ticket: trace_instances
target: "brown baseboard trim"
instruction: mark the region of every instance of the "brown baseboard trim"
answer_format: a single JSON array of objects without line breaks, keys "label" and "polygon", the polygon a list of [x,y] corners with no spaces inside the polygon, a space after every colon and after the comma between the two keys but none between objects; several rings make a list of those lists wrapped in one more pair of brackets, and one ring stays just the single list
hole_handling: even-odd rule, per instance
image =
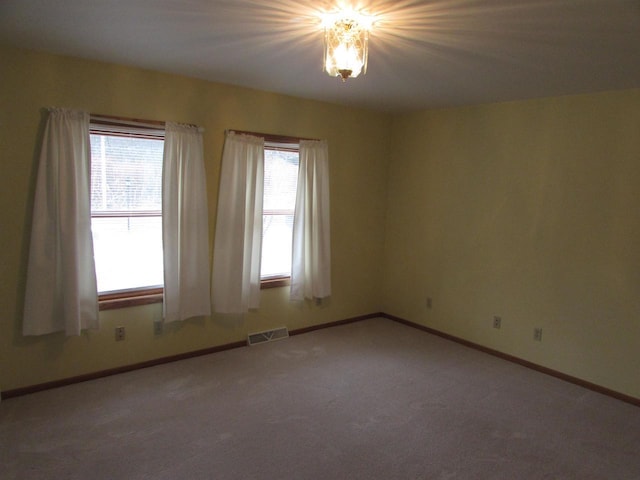
[{"label": "brown baseboard trim", "polygon": [[[246,346],[246,341],[240,341],[227,344],[164,357],[128,365],[67,378],[43,383],[0,392],[0,399],[6,399],[11,398],[88,381],[159,365],[224,351]],[[307,333],[313,331],[356,322],[372,318],[384,317],[384,313],[376,313],[374,314],[369,314],[294,330],[290,332],[290,336]]]},{"label": "brown baseboard trim", "polygon": [[288,333],[291,336],[307,333],[318,330],[353,323],[369,319],[376,318],[386,318],[386,314],[379,312],[375,313],[358,316],[347,319],[312,326],[293,330]]},{"label": "brown baseboard trim", "polygon": [[227,344],[165,357],[99,371],[72,377],[5,391],[1,392],[1,398],[4,399],[21,396],[45,390],[56,388],[115,375],[132,371],[205,355],[246,346],[246,342],[236,342]]},{"label": "brown baseboard trim", "polygon": [[426,326],[409,321],[402,318],[384,313],[377,315],[420,330],[477,350],[520,365],[582,387],[601,394],[617,399],[635,406],[640,407],[640,398],[633,397],[563,373],[505,353],[480,345]]},{"label": "brown baseboard trim", "polygon": [[[385,318],[457,343],[560,379],[596,392],[622,401],[640,407],[640,399],[598,385],[528,361],[475,343],[399,317],[381,312],[378,312],[293,330],[289,332],[291,336],[297,335],[374,318]],[[246,341],[241,341],[165,357],[63,379],[0,392],[0,398],[5,399],[11,398],[97,379],[172,362],[220,352],[246,346]]]}]

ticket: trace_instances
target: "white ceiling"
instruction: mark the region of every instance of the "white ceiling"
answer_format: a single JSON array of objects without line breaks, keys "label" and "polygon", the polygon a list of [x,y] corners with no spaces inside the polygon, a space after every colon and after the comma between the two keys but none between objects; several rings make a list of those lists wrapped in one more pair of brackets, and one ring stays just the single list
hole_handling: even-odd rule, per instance
[{"label": "white ceiling", "polygon": [[361,0],[356,4],[379,18],[371,34],[368,73],[344,84],[322,72],[322,35],[317,13],[334,10],[337,0],[0,0],[0,42],[36,49],[146,68],[329,102],[395,112],[445,106],[482,103],[640,87],[640,0]]}]

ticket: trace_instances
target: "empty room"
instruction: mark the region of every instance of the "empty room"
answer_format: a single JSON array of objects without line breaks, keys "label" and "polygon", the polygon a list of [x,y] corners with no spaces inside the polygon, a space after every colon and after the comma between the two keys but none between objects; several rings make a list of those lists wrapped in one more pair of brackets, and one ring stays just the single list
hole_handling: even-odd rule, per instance
[{"label": "empty room", "polygon": [[339,2],[225,0],[85,1],[4,0],[0,5],[0,144],[2,148],[0,247],[0,476],[4,479],[640,479],[640,19],[638,0],[442,0]]}]

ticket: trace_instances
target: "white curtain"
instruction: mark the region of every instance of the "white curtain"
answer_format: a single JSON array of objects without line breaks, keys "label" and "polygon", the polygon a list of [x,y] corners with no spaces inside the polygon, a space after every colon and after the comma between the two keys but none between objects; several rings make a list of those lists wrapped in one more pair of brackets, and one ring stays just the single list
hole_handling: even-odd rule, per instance
[{"label": "white curtain", "polygon": [[198,128],[167,122],[165,129],[162,187],[162,210],[164,277],[163,317],[165,322],[182,320],[196,316],[205,316],[211,313],[210,300],[208,215],[202,135]]},{"label": "white curtain", "polygon": [[49,109],[40,155],[34,204],[26,288],[23,330],[23,335],[38,335],[65,330],[67,335],[79,335],[82,329],[99,327],[96,277],[94,263],[90,207],[90,155],[89,114],[85,112],[60,109]]},{"label": "white curtain", "polygon": [[329,178],[328,147],[326,141],[301,140],[299,152],[299,171],[293,231],[293,244],[290,300],[301,301],[305,299],[321,299],[329,297],[331,293],[329,191]]},{"label": "white curtain", "polygon": [[262,227],[264,164],[264,139],[248,135],[238,134],[230,131],[226,133],[222,162],[214,249],[212,283],[212,294],[213,308],[216,313],[241,314],[259,306]]}]

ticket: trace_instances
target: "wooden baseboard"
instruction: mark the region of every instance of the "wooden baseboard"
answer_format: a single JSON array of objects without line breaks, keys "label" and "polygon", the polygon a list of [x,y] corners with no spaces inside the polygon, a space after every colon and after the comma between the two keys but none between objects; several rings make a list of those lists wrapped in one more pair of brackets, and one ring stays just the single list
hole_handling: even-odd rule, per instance
[{"label": "wooden baseboard", "polygon": [[376,318],[387,318],[385,313],[379,312],[377,313],[373,313],[336,321],[308,327],[293,330],[288,333],[292,336],[307,333],[318,330],[357,322],[369,319]]},{"label": "wooden baseboard", "polygon": [[[246,341],[240,341],[222,345],[159,358],[137,363],[57,380],[0,392],[0,399],[6,399],[21,396],[46,390],[70,385],[132,371],[205,355],[233,349],[246,346]],[[291,331],[290,336],[306,333],[317,330],[356,322],[372,318],[383,317],[384,313],[374,313],[298,329]]]},{"label": "wooden baseboard", "polygon": [[443,338],[497,357],[557,378],[562,380],[622,401],[640,407],[640,398],[633,397],[572,376],[528,361],[454,336],[429,327],[406,320],[402,318],[383,313],[380,316]]},{"label": "wooden baseboard", "polygon": [[227,344],[165,357],[109,369],[99,371],[81,375],[24,387],[1,392],[1,398],[5,399],[35,393],[41,391],[70,385],[132,371],[195,357],[246,346],[246,342],[236,342]]},{"label": "wooden baseboard", "polygon": [[[525,360],[460,338],[420,324],[415,323],[399,317],[382,312],[378,312],[293,330],[288,333],[292,336],[307,333],[318,330],[343,325],[374,318],[385,318],[440,337],[540,372],[636,406],[640,407],[640,398],[633,397],[563,373]],[[5,399],[11,398],[91,380],[163,364],[210,354],[246,346],[246,341],[240,341],[227,344],[160,358],[138,363],[58,380],[43,383],[1,392],[0,398]]]}]

